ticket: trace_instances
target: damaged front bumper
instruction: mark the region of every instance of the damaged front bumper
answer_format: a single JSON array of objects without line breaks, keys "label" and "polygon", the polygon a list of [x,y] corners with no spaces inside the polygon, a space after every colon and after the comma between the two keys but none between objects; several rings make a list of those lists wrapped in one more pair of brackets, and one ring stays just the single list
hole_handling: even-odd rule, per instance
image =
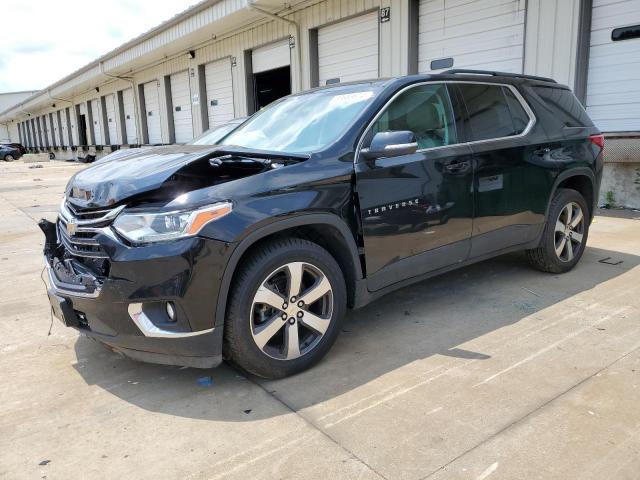
[{"label": "damaged front bumper", "polygon": [[[60,236],[57,224],[44,220],[39,223],[46,237],[44,260],[47,272],[48,294],[53,313],[65,324],[133,359],[154,363],[210,368],[219,364],[222,359],[222,322],[216,323],[214,314],[218,298],[219,284],[227,260],[229,247],[226,243],[198,237],[187,238],[161,244],[133,247],[125,244],[107,231],[97,233],[93,239],[105,256],[98,258],[83,257],[70,250]],[[166,306],[169,301],[175,312],[175,319],[169,318]]]}]

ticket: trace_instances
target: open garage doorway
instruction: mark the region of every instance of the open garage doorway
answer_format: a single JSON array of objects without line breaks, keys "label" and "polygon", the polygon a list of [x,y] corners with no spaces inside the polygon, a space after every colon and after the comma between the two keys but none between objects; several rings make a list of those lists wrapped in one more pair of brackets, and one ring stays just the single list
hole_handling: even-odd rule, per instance
[{"label": "open garage doorway", "polygon": [[266,71],[260,73],[254,74],[255,91],[256,101],[256,110],[259,110],[276,100],[290,94],[291,92],[291,77],[290,66],[288,66]]},{"label": "open garage doorway", "polygon": [[252,92],[249,97],[249,109],[250,113],[260,110],[274,101],[291,93],[291,76],[289,40],[285,39],[252,50],[248,57],[251,67],[250,71],[252,76],[251,81]]}]

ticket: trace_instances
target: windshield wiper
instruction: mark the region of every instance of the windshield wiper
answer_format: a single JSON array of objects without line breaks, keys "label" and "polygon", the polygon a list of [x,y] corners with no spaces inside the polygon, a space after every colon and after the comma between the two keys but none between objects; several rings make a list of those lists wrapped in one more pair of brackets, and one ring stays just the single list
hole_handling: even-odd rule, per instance
[{"label": "windshield wiper", "polygon": [[304,161],[310,159],[310,154],[291,153],[267,150],[262,150],[228,145],[230,146],[222,146],[216,150],[216,154],[248,157],[255,158],[262,158],[276,160],[280,160],[285,159],[295,161]]},{"label": "windshield wiper", "polygon": [[302,162],[308,159],[310,155],[292,154],[268,151],[245,149],[240,147],[236,150],[235,148],[216,151],[217,156],[209,160],[210,165],[217,168],[225,164],[237,164],[241,165],[252,164],[259,164],[267,168],[277,168],[291,164]]},{"label": "windshield wiper", "polygon": [[230,164],[228,163],[237,164],[254,164],[256,163],[264,166],[265,167],[273,167],[272,161],[270,159],[266,159],[247,157],[236,155],[227,154],[222,156],[213,158],[208,161],[212,167],[219,167],[225,164]]}]

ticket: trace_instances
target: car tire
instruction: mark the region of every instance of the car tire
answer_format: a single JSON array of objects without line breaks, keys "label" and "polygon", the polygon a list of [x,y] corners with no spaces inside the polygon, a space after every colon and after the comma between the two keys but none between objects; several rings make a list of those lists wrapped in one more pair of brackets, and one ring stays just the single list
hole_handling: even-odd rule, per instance
[{"label": "car tire", "polygon": [[558,189],[554,194],[540,244],[538,248],[527,250],[527,256],[530,263],[533,267],[544,272],[555,273],[563,273],[572,269],[578,262],[584,252],[588,236],[590,219],[589,208],[583,196],[577,191],[570,189]]},{"label": "car tire", "polygon": [[4,156],[4,161],[9,162],[10,162],[14,161],[14,157],[12,155],[8,154]]},{"label": "car tire", "polygon": [[[224,353],[225,358],[246,371],[261,377],[273,379],[292,375],[307,369],[314,365],[329,351],[339,332],[341,322],[346,310],[346,288],[343,274],[335,259],[325,249],[314,243],[300,238],[283,238],[263,243],[242,262],[234,278],[226,315]],[[309,303],[300,304],[306,298]],[[292,293],[295,297],[291,303]]]}]

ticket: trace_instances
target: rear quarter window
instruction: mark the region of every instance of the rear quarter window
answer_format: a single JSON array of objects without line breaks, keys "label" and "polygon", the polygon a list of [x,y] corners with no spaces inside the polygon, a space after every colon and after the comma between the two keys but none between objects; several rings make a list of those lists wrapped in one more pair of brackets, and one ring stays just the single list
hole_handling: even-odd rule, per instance
[{"label": "rear quarter window", "polygon": [[509,88],[500,85],[484,84],[458,84],[467,108],[473,141],[496,139],[508,137],[521,134],[526,128],[530,119],[520,102]]},{"label": "rear quarter window", "polygon": [[573,93],[569,89],[536,86],[532,88],[538,95],[553,112],[553,114],[560,122],[569,127],[591,127],[594,125],[583,107]]}]

